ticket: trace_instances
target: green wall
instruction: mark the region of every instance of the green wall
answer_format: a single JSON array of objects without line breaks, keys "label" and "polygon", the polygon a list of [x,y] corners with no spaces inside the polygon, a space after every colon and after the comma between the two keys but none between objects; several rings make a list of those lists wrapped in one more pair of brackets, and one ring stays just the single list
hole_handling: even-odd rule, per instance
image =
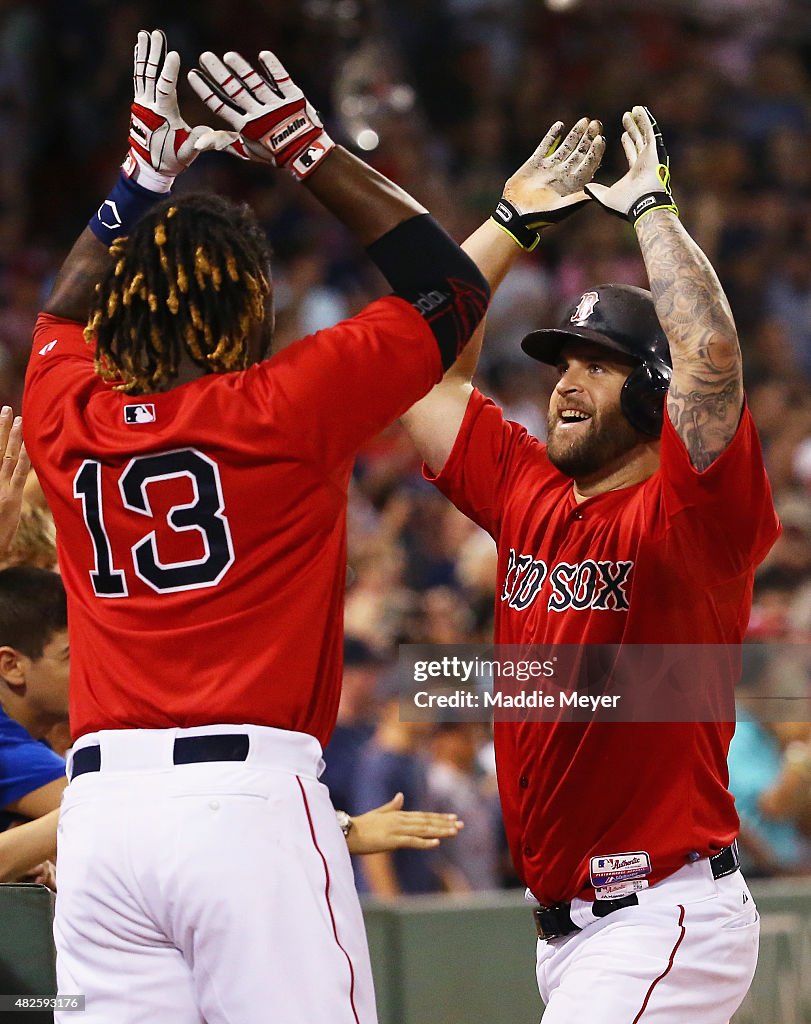
[{"label": "green wall", "polygon": [[[364,908],[377,990],[380,1024],[538,1024],[543,1011],[534,977],[535,934],[530,912],[519,893],[459,898],[441,897],[414,898],[394,904],[367,902]],[[751,884],[762,915],[761,950],[758,971],[749,997],[735,1018],[733,1024],[811,1024],[811,880],[784,880]],[[0,992],[37,993],[53,991],[53,951],[50,936],[52,895],[41,887],[0,885]],[[50,1019],[50,1014],[0,1014],[3,1024],[35,1024]]]},{"label": "green wall", "polygon": [[[440,897],[415,898],[395,904],[366,901],[364,908],[377,993],[380,1024],[538,1024],[543,1010],[534,975],[535,935],[531,914],[519,893],[458,898]],[[762,916],[761,949],[758,971],[750,994],[733,1024],[811,1024],[811,881],[782,881],[753,883],[751,887]]]}]

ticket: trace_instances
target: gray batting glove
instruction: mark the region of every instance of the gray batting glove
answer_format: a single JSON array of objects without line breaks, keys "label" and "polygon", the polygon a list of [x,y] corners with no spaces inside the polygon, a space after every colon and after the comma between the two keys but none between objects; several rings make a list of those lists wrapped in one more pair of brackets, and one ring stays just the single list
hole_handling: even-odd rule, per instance
[{"label": "gray batting glove", "polygon": [[601,133],[603,127],[599,121],[581,118],[563,139],[564,124],[559,121],[553,124],[534,153],[506,183],[503,195],[492,215],[492,220],[528,252],[534,249],[539,240],[539,231],[564,219],[590,201],[582,190],[585,183],[590,181],[599,166],[606,145]]},{"label": "gray batting glove", "polygon": [[635,106],[632,111],[624,113],[622,121],[625,130],[621,140],[629,166],[628,172],[611,187],[595,183],[585,185],[585,192],[609,212],[628,220],[633,226],[643,217],[656,210],[665,209],[679,215],[672,194],[670,180],[669,159],[658,124],[647,107]]}]

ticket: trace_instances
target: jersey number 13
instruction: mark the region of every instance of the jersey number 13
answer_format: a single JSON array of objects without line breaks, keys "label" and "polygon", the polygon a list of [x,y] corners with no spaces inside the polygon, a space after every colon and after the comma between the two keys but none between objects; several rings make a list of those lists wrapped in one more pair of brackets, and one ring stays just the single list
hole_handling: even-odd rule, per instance
[{"label": "jersey number 13", "polygon": [[[132,546],[131,552],[135,574],[155,592],[166,593],[210,587],[218,584],[235,559],[229,523],[225,515],[219,469],[215,462],[195,449],[183,449],[165,453],[133,458],[120,477],[118,484],[124,508],[154,520],[147,489],[151,482],[180,477],[190,478],[195,499],[187,504],[172,506],[167,515],[168,526],[175,532],[197,531],[202,538],[205,554],[199,559],[165,564],[160,560],[154,529]],[[82,503],[84,519],[94,547],[95,567],[89,576],[96,596],[110,598],[125,597],[128,593],[126,573],[115,566],[110,540],[106,529],[102,504],[101,463],[85,459],[74,479],[73,493]]]}]

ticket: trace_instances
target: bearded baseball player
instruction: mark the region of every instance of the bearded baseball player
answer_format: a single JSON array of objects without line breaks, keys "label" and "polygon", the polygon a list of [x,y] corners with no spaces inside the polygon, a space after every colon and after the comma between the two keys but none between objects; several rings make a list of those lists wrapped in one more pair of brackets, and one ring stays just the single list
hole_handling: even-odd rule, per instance
[{"label": "bearded baseball player", "polygon": [[[740,351],[731,312],[712,267],[681,224],[670,190],[668,161],[657,125],[645,108],[636,107],[622,118],[629,171],[612,186],[585,185],[593,200],[634,225],[652,290],[597,284],[574,298],[556,329],[534,331],[521,344],[528,356],[558,368],[548,414],[548,445],[539,443],[469,384],[475,358],[467,356],[404,418],[438,488],[496,539],[499,551],[495,638],[501,644],[739,644],[750,610],[753,574],[780,531],[753,422],[744,400]],[[538,933],[537,980],[546,1008],[543,1024],[685,1024],[726,1024],[748,991],[757,960],[759,917],[739,868],[735,841],[739,823],[727,784],[726,756],[734,726],[723,722],[656,724],[496,722],[498,782],[512,856],[532,900]],[[510,238],[499,213],[464,245],[494,285],[507,270],[520,245],[530,249],[538,239],[521,228],[528,202],[536,211],[568,191],[567,182],[550,173],[541,192],[522,170],[507,183],[504,202],[515,225]]]},{"label": "bearded baseball player", "polygon": [[[58,528],[60,564],[69,600],[72,748],[59,830],[59,897],[55,925],[60,993],[86,995],[85,1024],[168,1022],[175,1024],[373,1024],[376,1016],[368,952],[344,836],[320,776],[321,752],[335,722],[341,675],[346,496],[355,451],[442,378],[485,312],[490,286],[474,264],[413,199],[330,140],[317,115],[271,52],[261,53],[256,70],[236,54],[203,54],[193,84],[238,129],[226,137],[182,121],[175,98],[179,59],[159,31],[138,33],[129,152],[115,186],[73,248],[36,326],[24,401],[25,437]],[[266,241],[250,211],[211,195],[167,196],[177,175],[208,145],[231,148],[291,172],[357,235],[394,290],[352,319],[300,341],[269,359],[274,306]]]}]

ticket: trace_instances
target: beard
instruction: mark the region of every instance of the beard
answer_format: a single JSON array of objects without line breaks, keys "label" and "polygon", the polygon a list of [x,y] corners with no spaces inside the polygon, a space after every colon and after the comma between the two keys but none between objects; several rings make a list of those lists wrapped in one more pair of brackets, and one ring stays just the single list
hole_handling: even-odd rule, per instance
[{"label": "beard", "polygon": [[587,420],[585,429],[579,430],[577,436],[570,439],[566,436],[567,432],[559,429],[559,422],[550,411],[548,419],[548,432],[547,455],[554,466],[565,475],[581,480],[590,477],[619,459],[639,444],[640,438],[638,433],[625,417],[620,408],[615,407]]}]

